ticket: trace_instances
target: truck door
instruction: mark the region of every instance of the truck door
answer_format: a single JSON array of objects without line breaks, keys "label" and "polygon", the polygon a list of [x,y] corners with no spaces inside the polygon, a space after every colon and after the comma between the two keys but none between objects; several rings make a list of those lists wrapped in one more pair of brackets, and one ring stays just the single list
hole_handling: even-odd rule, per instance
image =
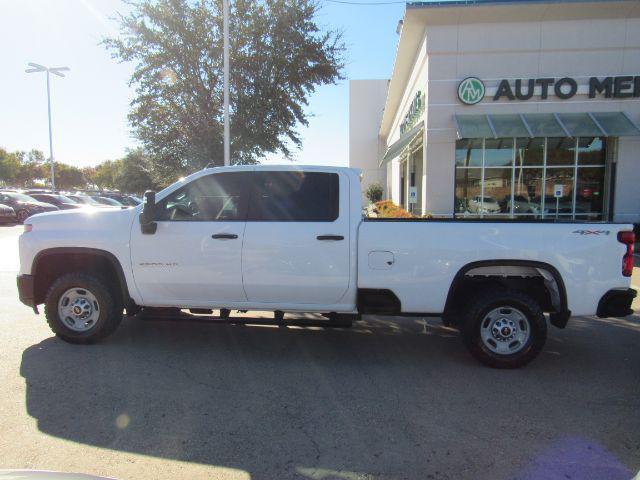
[{"label": "truck door", "polygon": [[153,234],[142,234],[138,225],[134,224],[131,237],[131,260],[136,284],[146,305],[212,306],[229,303],[247,301],[242,285],[241,252],[244,233],[248,192],[245,187],[251,172],[225,172],[212,174],[195,180],[160,200],[157,205],[157,231]]},{"label": "truck door", "polygon": [[249,302],[324,305],[337,304],[349,286],[349,210],[348,179],[344,174],[320,172],[285,171],[259,171],[252,174],[251,190],[242,256],[243,285]]}]

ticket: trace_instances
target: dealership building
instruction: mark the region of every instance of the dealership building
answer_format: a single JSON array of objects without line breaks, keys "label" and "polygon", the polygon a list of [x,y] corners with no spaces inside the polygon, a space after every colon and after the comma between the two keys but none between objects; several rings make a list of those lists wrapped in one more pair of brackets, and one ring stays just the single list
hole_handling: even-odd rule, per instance
[{"label": "dealership building", "polygon": [[350,166],[363,169],[363,188],[377,181],[384,186],[386,197],[416,214],[463,218],[546,218],[640,222],[640,0],[589,1],[512,1],[455,0],[408,2],[403,20],[397,24],[399,40],[391,78],[382,80],[354,80],[350,82]]}]

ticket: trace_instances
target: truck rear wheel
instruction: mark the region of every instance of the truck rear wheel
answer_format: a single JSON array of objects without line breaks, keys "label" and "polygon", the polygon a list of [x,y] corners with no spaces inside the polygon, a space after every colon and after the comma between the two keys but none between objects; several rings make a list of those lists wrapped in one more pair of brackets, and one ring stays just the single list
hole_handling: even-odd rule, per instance
[{"label": "truck rear wheel", "polygon": [[482,363],[495,368],[519,368],[529,363],[540,353],[546,340],[547,330],[546,320],[541,308],[535,300],[523,292],[504,290],[502,291],[485,291],[472,300],[467,310],[462,328],[462,334],[465,345],[473,356]]},{"label": "truck rear wheel", "polygon": [[48,290],[45,301],[45,314],[48,323],[53,332],[60,338],[70,343],[83,344],[92,343],[106,337],[115,331],[122,319],[123,307],[119,298],[102,278],[93,275],[82,273],[69,273],[57,279]]}]

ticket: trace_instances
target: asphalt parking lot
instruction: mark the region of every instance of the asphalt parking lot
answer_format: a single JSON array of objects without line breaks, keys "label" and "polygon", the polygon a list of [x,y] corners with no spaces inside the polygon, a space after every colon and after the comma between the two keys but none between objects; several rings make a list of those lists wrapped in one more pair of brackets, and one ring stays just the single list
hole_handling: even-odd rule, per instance
[{"label": "asphalt parking lot", "polygon": [[[552,329],[545,350],[533,364],[519,371],[499,371],[480,366],[466,353],[455,331],[440,326],[437,320],[368,317],[350,329],[288,328],[125,319],[118,332],[99,346],[72,346],[53,338],[43,318],[18,302],[16,293],[17,239],[22,227],[0,227],[0,383],[0,468],[27,468],[89,473],[125,479],[151,478],[280,479],[407,479],[630,480],[640,469],[640,315],[619,319],[574,318],[565,330]],[[640,275],[637,271],[632,282],[640,287]]]}]

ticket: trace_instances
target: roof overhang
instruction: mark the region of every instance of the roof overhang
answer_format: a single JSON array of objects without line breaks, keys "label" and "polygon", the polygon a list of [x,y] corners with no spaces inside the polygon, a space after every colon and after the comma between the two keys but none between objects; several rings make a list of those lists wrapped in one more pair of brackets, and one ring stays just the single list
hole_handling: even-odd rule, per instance
[{"label": "roof overhang", "polygon": [[380,165],[393,159],[402,154],[403,151],[419,136],[423,135],[424,123],[425,122],[421,121],[412,128],[401,135],[401,137],[388,148],[380,163]]},{"label": "roof overhang", "polygon": [[453,115],[458,139],[481,138],[540,137],[585,137],[602,136],[607,137],[640,136],[640,129],[625,112],[589,112],[585,113],[546,113]]},{"label": "roof overhang", "polygon": [[421,44],[427,32],[427,49],[428,47],[428,25],[452,25],[482,23],[542,21],[598,18],[623,18],[640,17],[640,2],[635,0],[511,0],[450,0],[452,1],[408,2],[406,8],[401,32],[379,132],[380,137],[386,140],[389,135]]}]

